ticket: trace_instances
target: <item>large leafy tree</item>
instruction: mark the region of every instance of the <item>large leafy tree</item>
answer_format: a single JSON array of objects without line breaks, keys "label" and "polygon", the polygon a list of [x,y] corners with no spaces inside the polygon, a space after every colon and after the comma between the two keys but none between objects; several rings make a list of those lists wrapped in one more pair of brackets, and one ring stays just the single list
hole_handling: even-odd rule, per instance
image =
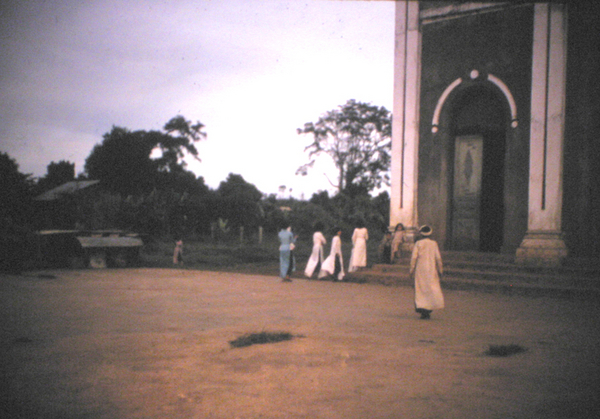
[{"label": "large leafy tree", "polygon": [[161,171],[180,171],[186,167],[186,163],[183,159],[186,153],[196,159],[200,160],[195,144],[201,140],[206,139],[207,134],[203,131],[204,125],[198,121],[194,124],[180,115],[173,118],[163,126],[165,133],[159,133],[153,132],[156,147],[160,148],[162,155],[157,162]]},{"label": "large leafy tree", "polygon": [[[113,127],[111,131],[104,135],[102,143],[96,145],[86,160],[85,171],[90,179],[100,180],[105,189],[126,195],[145,193],[157,188],[173,186],[175,179],[187,178],[189,174],[185,169],[186,165],[184,158],[187,154],[199,160],[195,143],[207,137],[203,131],[204,125],[199,122],[193,124],[181,116],[176,116],[166,123],[162,131],[133,131],[120,127]],[[160,150],[159,157],[152,157],[155,150]]]},{"label": "large leafy tree", "polygon": [[125,128],[113,126],[112,130],[103,136],[103,142],[95,146],[85,162],[85,172],[90,179],[101,181],[101,185],[108,191],[130,195],[135,195],[152,189],[157,179],[158,165],[150,157],[155,145],[154,140],[149,140],[147,132],[141,131],[132,132]]},{"label": "large leafy tree", "polygon": [[310,168],[314,166],[315,160],[320,154],[325,154],[331,157],[338,171],[337,184],[331,183],[341,192],[347,192],[353,195],[359,192],[368,192],[385,184],[389,185],[389,175],[391,140],[391,114],[387,109],[351,99],[341,106],[324,114],[315,123],[310,122],[297,130],[298,134],[307,134],[312,136],[313,142],[304,149],[309,152],[310,161],[299,168],[295,174],[307,175]]}]

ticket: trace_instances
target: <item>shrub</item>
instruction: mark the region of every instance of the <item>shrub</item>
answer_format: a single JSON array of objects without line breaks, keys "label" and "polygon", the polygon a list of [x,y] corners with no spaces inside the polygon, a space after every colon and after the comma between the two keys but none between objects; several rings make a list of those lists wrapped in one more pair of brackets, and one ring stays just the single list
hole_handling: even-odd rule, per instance
[{"label": "shrub", "polygon": [[291,333],[287,332],[267,332],[263,331],[258,333],[249,333],[229,342],[232,347],[237,348],[250,346],[254,344],[260,344],[273,343],[290,340],[294,337]]}]

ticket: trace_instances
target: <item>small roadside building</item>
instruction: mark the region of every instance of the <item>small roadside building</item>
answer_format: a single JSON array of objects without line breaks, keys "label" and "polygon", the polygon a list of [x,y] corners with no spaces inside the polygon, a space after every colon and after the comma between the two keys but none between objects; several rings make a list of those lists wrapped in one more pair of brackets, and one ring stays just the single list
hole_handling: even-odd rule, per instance
[{"label": "small roadside building", "polygon": [[38,261],[42,266],[79,268],[84,267],[100,268],[113,267],[124,267],[134,265],[139,261],[140,250],[143,245],[143,240],[138,234],[116,229],[94,230],[85,229],[79,222],[78,215],[85,199],[93,201],[99,181],[94,180],[68,182],[44,193],[35,198],[39,230],[37,234],[37,255]]},{"label": "small roadside building", "polygon": [[81,202],[86,197],[96,192],[100,181],[96,180],[73,180],[65,183],[59,186],[45,192],[34,198],[36,209],[36,224],[39,229],[72,229],[76,227],[78,221],[77,216]]},{"label": "small roadside building", "polygon": [[143,241],[139,234],[116,230],[43,230],[37,232],[38,246],[38,261],[43,267],[96,268],[121,267],[134,266],[138,264]]},{"label": "small roadside building", "polygon": [[517,263],[537,265],[560,265],[566,257],[599,259],[600,255],[600,61],[599,2],[556,1],[544,2],[496,2],[396,1],[396,11],[390,224],[402,223],[413,228],[423,224],[431,225],[443,250],[513,254]]}]

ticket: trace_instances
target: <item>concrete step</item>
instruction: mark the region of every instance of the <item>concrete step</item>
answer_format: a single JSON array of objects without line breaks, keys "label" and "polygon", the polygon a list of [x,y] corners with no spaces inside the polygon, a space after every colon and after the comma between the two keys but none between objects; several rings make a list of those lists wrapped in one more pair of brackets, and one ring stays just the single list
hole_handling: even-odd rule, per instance
[{"label": "concrete step", "polygon": [[[447,278],[456,278],[489,281],[512,284],[516,282],[533,285],[551,285],[566,286],[584,288],[600,288],[600,277],[592,275],[588,272],[580,273],[574,271],[552,270],[519,269],[518,267],[511,266],[507,267],[495,265],[450,264],[446,264],[444,268],[444,276]],[[375,265],[368,271],[370,275],[397,276],[408,276],[409,270],[408,265]]]},{"label": "concrete step", "polygon": [[[569,258],[564,261],[562,265],[557,267],[553,266],[544,267],[538,266],[532,266],[516,264],[512,255],[477,252],[442,252],[442,258],[445,266],[449,267],[479,269],[491,269],[497,271],[509,271],[552,274],[584,276],[589,277],[600,277],[600,261],[594,260]],[[377,264],[373,267],[387,267],[392,269],[396,266],[408,266],[410,263],[410,258],[406,257],[394,265],[381,265]]]},{"label": "concrete step", "polygon": [[[600,267],[594,263],[572,263],[557,267],[538,267],[517,265],[510,255],[457,252],[444,252],[442,256],[444,263],[444,275],[442,282],[443,289],[474,290],[514,295],[551,296],[573,298],[589,298],[600,299]],[[409,276],[409,259],[405,258],[395,265],[379,264],[373,265],[370,269],[349,274],[345,280],[353,282],[366,282],[394,286],[414,286]]]},{"label": "concrete step", "polygon": [[[467,290],[497,293],[512,295],[543,296],[578,299],[593,299],[600,300],[600,286],[587,287],[582,284],[567,284],[539,282],[535,283],[529,283],[521,280],[505,281],[485,280],[445,275],[442,279],[442,288],[450,290]],[[408,274],[402,274],[391,272],[377,272],[363,271],[349,274],[343,279],[348,282],[371,283],[392,286],[413,286],[413,281]]]}]

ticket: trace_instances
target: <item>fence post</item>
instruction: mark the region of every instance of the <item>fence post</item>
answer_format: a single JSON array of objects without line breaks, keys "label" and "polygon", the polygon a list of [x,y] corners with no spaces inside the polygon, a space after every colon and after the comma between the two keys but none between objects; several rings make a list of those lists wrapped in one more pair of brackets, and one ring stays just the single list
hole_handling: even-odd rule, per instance
[{"label": "fence post", "polygon": [[258,242],[260,246],[262,244],[263,234],[263,227],[261,226],[259,226],[258,237]]}]

